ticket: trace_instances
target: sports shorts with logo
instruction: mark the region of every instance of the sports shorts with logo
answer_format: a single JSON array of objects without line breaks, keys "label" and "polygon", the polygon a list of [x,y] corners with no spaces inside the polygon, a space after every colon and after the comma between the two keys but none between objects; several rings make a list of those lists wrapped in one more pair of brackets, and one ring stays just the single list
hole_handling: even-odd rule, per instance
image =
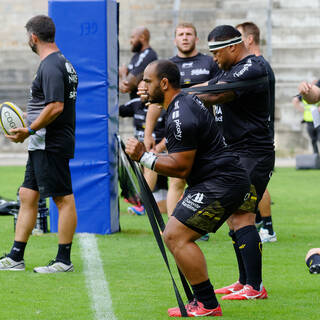
[{"label": "sports shorts with logo", "polygon": [[228,218],[231,214],[235,212],[250,195],[250,183],[247,177],[237,178],[228,176],[219,179],[215,178],[206,181],[186,189],[182,199],[178,203],[173,213],[173,216],[182,223],[191,229],[201,234],[205,234],[211,232],[216,232],[220,227]]},{"label": "sports shorts with logo", "polygon": [[249,157],[244,154],[238,153],[240,157],[240,161],[243,166],[247,171],[249,175],[251,182],[254,186],[257,194],[258,199],[257,204],[261,199],[265,191],[269,181],[272,175],[273,170],[275,161],[275,155],[273,150],[263,155],[258,155],[255,157]]},{"label": "sports shorts with logo", "polygon": [[40,197],[44,198],[48,197],[65,196],[73,193],[69,163],[69,159],[62,157],[58,152],[51,152],[44,150],[36,150],[34,151],[29,151],[29,155],[26,167],[25,176],[22,186],[23,187],[40,192]]}]

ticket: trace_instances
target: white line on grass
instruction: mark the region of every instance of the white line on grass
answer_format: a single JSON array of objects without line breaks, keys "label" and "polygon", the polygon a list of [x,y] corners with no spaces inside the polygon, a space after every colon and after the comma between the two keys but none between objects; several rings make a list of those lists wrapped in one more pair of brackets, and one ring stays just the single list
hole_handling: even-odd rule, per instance
[{"label": "white line on grass", "polygon": [[104,273],[96,239],[94,234],[83,233],[77,235],[79,239],[81,250],[82,259],[84,263],[84,272],[86,279],[87,286],[89,290],[89,295],[92,301],[92,306],[95,316],[97,320],[116,320],[116,316],[114,314],[112,310],[112,302],[108,286]]}]

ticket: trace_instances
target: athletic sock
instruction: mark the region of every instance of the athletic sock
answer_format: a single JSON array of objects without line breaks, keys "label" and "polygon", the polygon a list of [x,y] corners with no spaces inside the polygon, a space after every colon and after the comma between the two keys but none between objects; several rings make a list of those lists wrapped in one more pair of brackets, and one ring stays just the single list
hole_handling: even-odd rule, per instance
[{"label": "athletic sock", "polygon": [[213,309],[217,308],[219,304],[216,298],[213,287],[209,279],[201,283],[194,285],[191,286],[194,293],[195,298],[203,304],[205,309]]},{"label": "athletic sock", "polygon": [[71,249],[72,243],[68,243],[70,244],[59,244],[58,248],[58,252],[55,260],[59,262],[66,263],[64,264],[70,265],[71,263],[70,257],[71,253]]},{"label": "athletic sock", "polygon": [[14,243],[10,252],[7,256],[11,258],[13,260],[17,262],[23,260],[25,248],[27,244],[28,243],[24,242],[14,241]]},{"label": "athletic sock", "polygon": [[242,258],[247,277],[246,280],[246,284],[250,285],[256,290],[260,291],[260,287],[262,282],[262,244],[257,230],[255,226],[251,225],[242,228],[236,231],[235,234],[240,251]]},{"label": "athletic sock", "polygon": [[256,213],[255,222],[257,224],[259,224],[262,220],[262,219],[259,209],[258,209]]},{"label": "athletic sock", "polygon": [[320,264],[320,255],[318,254],[314,254],[312,255],[307,259],[306,264],[306,265],[310,268],[311,265]]},{"label": "athletic sock", "polygon": [[273,228],[272,221],[272,217],[270,216],[266,217],[262,217],[263,224],[263,228],[268,230],[269,234],[272,235],[274,233]]},{"label": "athletic sock", "polygon": [[229,235],[232,239],[232,241],[233,245],[237,260],[239,273],[239,282],[244,285],[245,283],[246,285],[246,273],[239,247],[236,239],[235,232],[232,230],[229,231]]}]

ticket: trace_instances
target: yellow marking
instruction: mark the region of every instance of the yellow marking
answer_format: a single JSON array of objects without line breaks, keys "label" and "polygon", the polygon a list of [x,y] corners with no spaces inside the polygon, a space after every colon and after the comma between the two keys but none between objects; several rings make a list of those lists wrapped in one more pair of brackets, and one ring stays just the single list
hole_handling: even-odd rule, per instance
[{"label": "yellow marking", "polygon": [[239,249],[241,249],[245,248],[246,244],[244,244],[240,246],[239,245]]},{"label": "yellow marking", "polygon": [[262,255],[262,242],[259,242],[259,250]]}]

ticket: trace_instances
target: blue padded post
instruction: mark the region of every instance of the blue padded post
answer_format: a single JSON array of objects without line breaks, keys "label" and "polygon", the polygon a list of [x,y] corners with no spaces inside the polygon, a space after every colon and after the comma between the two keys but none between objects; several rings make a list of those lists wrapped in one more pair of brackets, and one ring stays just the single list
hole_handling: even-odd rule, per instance
[{"label": "blue padded post", "polygon": [[[107,234],[119,231],[118,179],[117,170],[117,144],[115,136],[118,131],[118,97],[117,93],[118,73],[118,21],[117,4],[115,0],[49,0],[49,16],[54,20],[56,27],[56,43],[65,56],[72,62],[79,76],[79,82],[76,109],[76,146],[75,157],[70,163],[73,187],[76,203],[78,218],[77,232],[85,232],[103,234]],[[57,232],[58,211],[51,199],[50,204],[50,228],[52,232]]]}]

